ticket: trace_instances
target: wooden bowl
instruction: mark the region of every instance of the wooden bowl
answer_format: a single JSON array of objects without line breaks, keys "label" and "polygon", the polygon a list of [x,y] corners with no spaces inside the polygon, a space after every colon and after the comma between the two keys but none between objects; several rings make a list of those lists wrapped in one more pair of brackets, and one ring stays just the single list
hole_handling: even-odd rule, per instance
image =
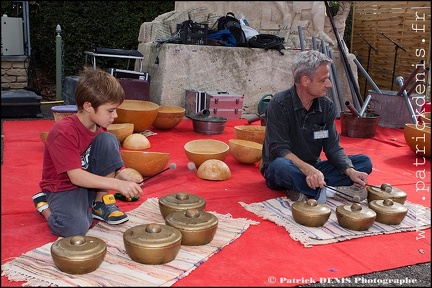
[{"label": "wooden bowl", "polygon": [[118,116],[114,121],[114,123],[134,123],[134,132],[142,132],[149,128],[156,118],[158,114],[159,105],[155,103],[149,101],[135,100],[131,100],[127,99],[117,108],[117,112]]},{"label": "wooden bowl", "polygon": [[142,150],[147,149],[151,147],[151,143],[150,142],[146,136],[140,133],[132,133],[132,134],[128,136],[124,139],[123,144],[122,146],[126,149],[133,150]]},{"label": "wooden bowl", "polygon": [[257,162],[261,160],[262,156],[262,144],[255,142],[246,140],[238,139],[230,139],[228,144],[229,146],[229,150],[231,154],[235,159],[241,163],[248,164],[252,164]]},{"label": "wooden bowl", "polygon": [[160,152],[149,152],[129,150],[121,150],[121,156],[124,162],[125,167],[134,169],[141,173],[142,177],[147,177],[152,176],[162,171],[166,166],[168,162],[170,157],[170,153]]},{"label": "wooden bowl", "polygon": [[421,125],[417,125],[412,123],[406,123],[404,127],[404,137],[406,142],[410,148],[413,152],[420,156],[424,156],[430,159],[431,155],[431,127]]},{"label": "wooden bowl", "polygon": [[422,123],[425,123],[425,125],[430,127],[431,125],[431,112],[425,112],[421,114],[420,118]]},{"label": "wooden bowl", "polygon": [[119,140],[121,144],[126,138],[127,137],[133,133],[134,128],[134,124],[132,123],[120,123],[116,124],[112,124],[107,127],[108,132],[109,132],[115,135],[118,140]]},{"label": "wooden bowl", "polygon": [[236,126],[234,127],[235,131],[235,135],[237,139],[239,139],[251,141],[263,144],[266,126],[246,125],[239,125],[241,126]]},{"label": "wooden bowl", "polygon": [[152,126],[158,129],[162,129],[164,130],[171,129],[175,127],[181,122],[184,117],[185,113],[185,108],[176,106],[160,106],[158,112],[157,116],[156,118],[152,124]]},{"label": "wooden bowl", "polygon": [[218,140],[210,139],[200,139],[194,140],[188,142],[184,145],[184,149],[188,159],[193,162],[197,168],[205,161],[211,159],[215,159],[219,160],[224,161],[228,154],[229,146],[224,142]]}]

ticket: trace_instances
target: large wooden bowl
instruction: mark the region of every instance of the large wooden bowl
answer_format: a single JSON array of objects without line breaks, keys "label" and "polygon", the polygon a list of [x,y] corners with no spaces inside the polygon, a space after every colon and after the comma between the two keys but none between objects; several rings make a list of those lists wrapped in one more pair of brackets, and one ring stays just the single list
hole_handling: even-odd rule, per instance
[{"label": "large wooden bowl", "polygon": [[116,136],[116,137],[122,144],[126,137],[127,137],[133,133],[134,128],[134,124],[132,123],[118,123],[116,124],[112,124],[107,127],[107,130]]},{"label": "large wooden bowl", "polygon": [[127,99],[117,108],[117,112],[118,116],[114,121],[114,123],[134,123],[134,132],[142,132],[149,128],[156,118],[158,114],[159,105],[155,103],[149,101],[135,100],[131,100]]},{"label": "large wooden bowl", "polygon": [[197,168],[206,160],[214,159],[224,161],[227,156],[229,150],[229,146],[224,142],[218,140],[208,139],[199,139],[197,140],[193,140],[188,142],[184,145],[184,149],[188,159],[193,162]]},{"label": "large wooden bowl", "polygon": [[237,139],[239,139],[251,141],[263,144],[266,126],[246,125],[242,125],[238,126],[235,126],[234,129],[235,135]]},{"label": "large wooden bowl", "polygon": [[262,144],[255,142],[246,140],[238,139],[230,139],[228,144],[230,153],[235,159],[241,163],[248,164],[252,164],[257,162],[261,160],[262,156]]},{"label": "large wooden bowl", "polygon": [[417,125],[412,123],[406,123],[404,129],[404,137],[406,142],[413,152],[420,156],[424,156],[430,159],[431,155],[431,127],[421,125]]},{"label": "large wooden bowl", "polygon": [[124,162],[125,167],[134,169],[141,173],[142,177],[147,177],[152,176],[162,171],[166,167],[170,157],[170,153],[160,152],[149,152],[129,150],[121,150],[121,156]]},{"label": "large wooden bowl", "polygon": [[152,125],[154,127],[158,129],[162,129],[164,130],[171,129],[175,127],[181,122],[184,117],[185,113],[185,108],[176,106],[160,106],[158,112],[157,116]]}]

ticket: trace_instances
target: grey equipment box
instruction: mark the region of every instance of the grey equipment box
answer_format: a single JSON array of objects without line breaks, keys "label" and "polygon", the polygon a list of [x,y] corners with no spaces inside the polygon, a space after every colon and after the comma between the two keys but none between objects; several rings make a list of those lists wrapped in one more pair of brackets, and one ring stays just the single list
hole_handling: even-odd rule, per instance
[{"label": "grey equipment box", "polygon": [[201,91],[192,89],[190,90],[186,90],[185,103],[185,113],[189,116],[200,111],[204,109],[208,109],[211,116],[216,116],[223,117],[229,119],[237,119],[242,118],[243,103],[244,99],[244,95],[239,94],[225,91]]},{"label": "grey equipment box", "polygon": [[43,117],[41,110],[41,103],[42,97],[31,91],[23,90],[10,90],[6,91],[1,91],[1,118],[20,118]]}]

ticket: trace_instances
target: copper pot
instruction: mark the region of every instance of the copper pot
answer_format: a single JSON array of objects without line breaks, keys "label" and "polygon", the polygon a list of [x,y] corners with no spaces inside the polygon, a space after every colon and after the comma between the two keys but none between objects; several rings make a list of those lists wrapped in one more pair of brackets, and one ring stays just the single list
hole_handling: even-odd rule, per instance
[{"label": "copper pot", "polygon": [[296,202],[292,204],[292,214],[295,221],[300,224],[305,226],[312,227],[317,227],[322,226],[326,223],[329,218],[331,213],[331,209],[327,205],[323,204],[319,204],[315,199],[309,199],[306,201]]},{"label": "copper pot", "polygon": [[187,210],[174,212],[168,215],[165,220],[167,225],[177,228],[182,234],[182,245],[194,246],[203,245],[210,243],[213,239],[217,229],[218,224],[218,220],[216,216],[210,213],[196,209],[189,209]]},{"label": "copper pot", "polygon": [[387,183],[383,183],[379,188],[375,186],[370,186],[367,188],[368,192],[368,199],[367,197],[368,202],[370,202],[374,200],[379,200],[390,199],[403,205],[405,203],[407,196],[407,194],[403,191],[395,187],[393,187],[389,184]]},{"label": "copper pot", "polygon": [[376,218],[376,212],[369,208],[365,207],[358,203],[355,203],[351,205],[341,205],[337,207],[336,212],[337,219],[340,226],[351,230],[360,231],[368,230],[373,224]]},{"label": "copper pot", "polygon": [[106,243],[102,240],[95,237],[87,236],[73,236],[60,239],[54,242],[51,247],[51,255],[56,266],[62,271],[69,274],[84,274],[92,272],[99,268],[105,257],[107,249]]},{"label": "copper pot", "polygon": [[401,204],[391,199],[386,199],[384,200],[374,200],[369,203],[369,207],[376,212],[377,216],[375,221],[385,224],[390,225],[399,225],[403,220],[407,214],[408,208]]},{"label": "copper pot", "polygon": [[155,223],[151,223],[149,224],[137,225],[126,230],[123,235],[124,245],[127,253],[132,260],[144,264],[152,264],[156,265],[170,262],[175,259],[181,247],[182,234],[178,229],[166,225],[162,225]]},{"label": "copper pot", "polygon": [[162,215],[164,219],[172,212],[180,211],[184,211],[188,209],[196,209],[204,211],[206,205],[206,201],[201,197],[197,195],[191,194],[184,192],[180,192],[166,195],[159,199],[159,207]]}]

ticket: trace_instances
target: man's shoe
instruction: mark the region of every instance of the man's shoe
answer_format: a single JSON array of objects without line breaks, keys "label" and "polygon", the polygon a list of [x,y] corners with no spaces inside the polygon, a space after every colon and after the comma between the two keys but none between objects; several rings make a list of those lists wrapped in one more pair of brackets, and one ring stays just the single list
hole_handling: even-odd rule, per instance
[{"label": "man's shoe", "polygon": [[365,188],[361,188],[354,185],[350,185],[352,186],[341,186],[335,187],[335,190],[342,192],[340,193],[336,192],[334,197],[337,201],[338,197],[340,199],[344,199],[353,202],[360,202],[366,199],[367,199],[368,193],[367,189]]},{"label": "man's shoe", "polygon": [[39,192],[32,196],[32,197],[35,207],[38,211],[40,213],[44,210],[48,208],[49,208],[48,202],[47,201],[46,194],[43,192]]},{"label": "man's shoe", "polygon": [[287,190],[288,198],[292,201],[296,202],[307,201],[309,199],[305,194],[292,190]]},{"label": "man's shoe", "polygon": [[92,209],[92,214],[93,218],[107,222],[109,224],[120,224],[125,222],[129,220],[127,215],[121,211],[119,209],[116,203],[115,197],[111,194],[105,194],[102,198],[103,201],[94,202]]}]

